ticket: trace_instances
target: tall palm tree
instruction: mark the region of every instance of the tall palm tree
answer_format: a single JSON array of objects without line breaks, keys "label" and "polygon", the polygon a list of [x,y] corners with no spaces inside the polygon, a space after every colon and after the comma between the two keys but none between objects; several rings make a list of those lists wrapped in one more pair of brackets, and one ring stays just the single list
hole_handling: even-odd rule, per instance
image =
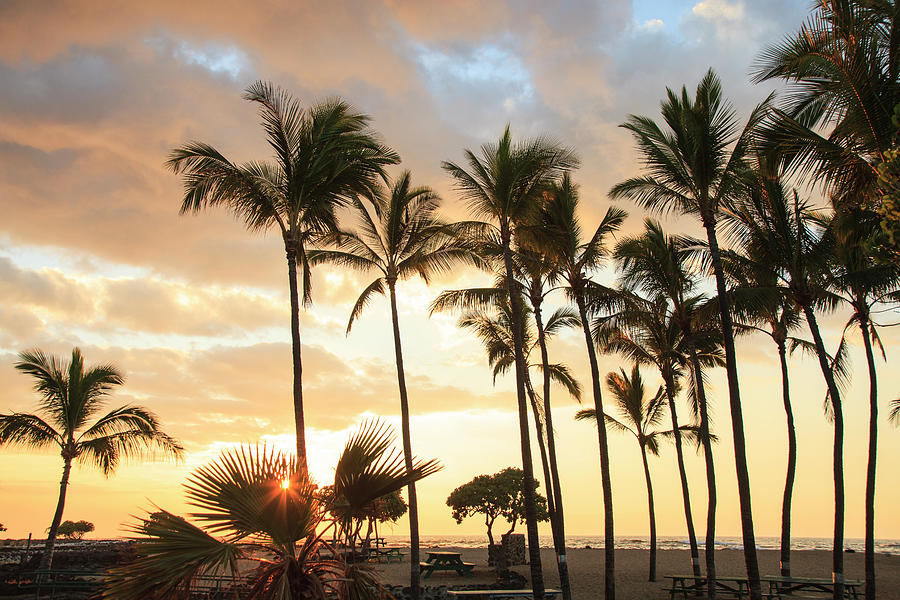
[{"label": "tall palm tree", "polygon": [[[814,11],[798,31],[760,53],[753,70],[755,82],[780,79],[788,83],[781,105],[774,113],[771,125],[771,140],[791,166],[814,181],[824,182],[830,193],[844,202],[872,207],[878,192],[876,165],[885,159],[885,152],[891,147],[894,128],[891,121],[894,107],[900,100],[900,27],[898,6],[895,0],[817,0]],[[875,596],[867,590],[867,599]]]},{"label": "tall palm tree", "polygon": [[874,533],[878,403],[877,382],[873,345],[877,343],[884,357],[884,351],[872,317],[872,309],[900,287],[900,268],[895,261],[878,262],[868,249],[877,244],[884,234],[880,224],[880,216],[873,210],[846,204],[835,206],[836,211],[828,224],[830,233],[834,241],[833,265],[830,286],[853,311],[844,332],[855,324],[859,327],[866,355],[869,379],[869,431],[865,507],[865,569],[867,597],[874,598],[876,594]]},{"label": "tall palm tree", "polygon": [[[494,237],[498,238],[501,251],[508,290],[515,290],[513,256],[518,228],[534,213],[543,190],[563,173],[577,166],[578,162],[573,153],[556,142],[539,138],[513,143],[508,125],[497,143],[484,144],[479,155],[470,150],[465,151],[466,167],[445,160],[441,165],[453,179],[456,188],[469,205],[470,212],[490,221]],[[525,381],[526,367],[521,336],[522,304],[518,294],[510,294],[516,374],[517,396],[521,449],[523,464],[527,530],[533,591],[536,599],[542,598],[544,588],[537,532],[536,512],[532,485],[533,471],[529,438]]]},{"label": "tall palm tree", "polygon": [[[649,301],[625,289],[608,292],[605,299],[594,296],[593,302],[606,304],[611,314],[595,320],[593,327],[594,342],[605,352],[616,352],[637,363],[655,366],[659,370],[668,402],[681,487],[693,572],[700,578],[699,552],[694,528],[689,489],[684,462],[681,432],[677,414],[676,397],[681,387],[681,379],[686,376],[693,378],[696,383],[690,387],[695,390],[703,385],[702,372],[698,378],[690,372],[694,364],[691,359],[695,354],[699,363],[706,367],[718,367],[724,363],[718,329],[714,327],[702,330],[698,327],[694,328],[690,344],[668,298],[659,294]],[[692,410],[696,421],[699,416],[699,403],[693,397]],[[687,303],[700,305],[702,298],[684,298]]]},{"label": "tall palm tree", "polygon": [[749,477],[731,312],[716,227],[722,208],[732,200],[739,189],[754,131],[763,117],[769,100],[755,108],[744,128],[740,128],[733,108],[723,97],[720,79],[710,69],[700,82],[693,100],[684,86],[680,94],[667,88],[667,98],[662,102],[661,111],[667,130],[663,129],[650,118],[632,115],[622,126],[632,132],[648,173],[619,183],[609,192],[612,198],[626,197],[649,209],[663,212],[674,211],[698,217],[706,231],[709,251],[717,288],[722,334],[724,339],[727,375],[745,560],[749,582],[751,600],[761,600],[761,588],[753,525]]},{"label": "tall palm tree", "polygon": [[[658,430],[665,418],[666,404],[666,392],[661,385],[653,396],[647,396],[643,381],[637,364],[634,364],[630,378],[623,368],[620,373],[610,372],[606,378],[607,387],[613,396],[621,421],[609,414],[605,415],[606,423],[615,430],[630,433],[636,438],[641,454],[648,496],[650,535],[649,581],[656,581],[656,523],[653,491],[647,453],[658,456],[660,441],[665,438],[673,437],[675,430]],[[597,421],[597,412],[593,409],[582,409],[575,414],[576,420],[590,420]],[[695,426],[681,426],[679,430],[682,437],[699,436],[699,428]]]},{"label": "tall palm tree", "polygon": [[[329,248],[307,251],[307,261],[310,266],[328,263],[379,274],[363,291],[353,307],[347,326],[347,334],[373,295],[384,294],[386,287],[389,296],[400,401],[403,446],[407,469],[412,469],[412,454],[409,414],[409,405],[402,351],[396,295],[396,283],[400,280],[419,275],[427,282],[433,275],[447,271],[458,263],[481,264],[477,254],[453,236],[450,227],[436,215],[442,200],[428,187],[413,187],[409,171],[404,171],[387,190],[378,189],[367,201],[356,197],[353,202],[358,223],[357,231],[337,231],[321,240]],[[416,600],[420,594],[418,513],[415,483],[411,482],[408,488],[410,536],[411,594]]]},{"label": "tall palm tree", "polygon": [[[566,549],[562,494],[556,453],[551,404],[551,382],[553,374],[547,347],[547,326],[544,322],[542,308],[546,296],[555,289],[558,276],[552,264],[542,252],[526,244],[520,247],[516,255],[517,280],[528,301],[537,332],[536,340],[541,352],[541,367],[543,384],[543,407],[537,406],[533,388],[529,388],[541,457],[545,472],[548,506],[563,600],[571,600],[571,590]],[[432,313],[438,310],[492,310],[500,301],[508,309],[503,278],[501,275],[493,288],[472,288],[461,290],[448,290],[440,294],[432,304]],[[580,386],[575,390],[569,388],[570,393],[580,401]],[[485,254],[500,254],[489,251]]]},{"label": "tall palm tree", "polygon": [[826,289],[829,258],[833,251],[833,240],[825,232],[820,221],[805,201],[801,201],[796,192],[790,197],[781,180],[761,165],[758,180],[748,187],[747,193],[741,203],[733,209],[729,225],[732,236],[738,241],[743,257],[750,257],[764,265],[774,265],[781,284],[788,289],[790,298],[804,315],[811,334],[822,373],[826,383],[830,413],[834,424],[833,469],[835,505],[833,555],[833,568],[836,599],[841,599],[843,592],[844,490],[843,459],[843,443],[844,429],[841,396],[835,369],[839,365],[827,354],[815,314],[817,310],[834,308],[840,299]]},{"label": "tall palm tree", "polygon": [[615,256],[622,274],[623,286],[630,291],[638,289],[650,297],[664,297],[669,300],[674,318],[682,332],[682,338],[689,361],[692,384],[691,390],[699,417],[699,439],[703,446],[707,480],[707,494],[708,502],[705,552],[708,596],[713,599],[716,593],[715,542],[717,495],[710,429],[710,421],[702,367],[697,348],[699,338],[705,336],[711,339],[719,338],[718,323],[710,323],[702,314],[706,298],[695,293],[700,284],[696,266],[697,243],[690,239],[667,235],[658,223],[650,219],[645,219],[643,235],[623,239],[616,247]]},{"label": "tall palm tree", "polygon": [[0,445],[18,445],[38,449],[58,447],[64,462],[57,506],[49,530],[41,562],[41,569],[51,568],[56,538],[63,513],[71,469],[73,461],[97,468],[108,478],[122,461],[151,455],[156,451],[180,460],[183,453],[183,446],[161,430],[157,416],[143,407],[127,405],[111,410],[90,423],[100,412],[111,390],[124,383],[124,377],[114,365],[106,364],[86,368],[81,351],[75,347],[68,363],[37,349],[21,352],[15,368],[34,379],[34,389],[41,396],[37,413],[16,413],[0,415]]},{"label": "tall palm tree", "polygon": [[788,350],[798,347],[809,349],[809,342],[789,335],[800,327],[802,318],[799,307],[789,298],[789,292],[781,285],[774,265],[766,263],[765,258],[747,257],[743,260],[735,260],[729,251],[723,255],[726,272],[733,283],[732,293],[736,331],[745,334],[760,332],[770,337],[776,346],[781,371],[783,404],[785,412],[788,438],[788,452],[785,483],[782,501],[782,514],[780,548],[780,574],[790,578],[792,497],[796,471],[797,447],[796,432],[790,393],[790,384],[787,358]]},{"label": "tall palm tree", "polygon": [[626,216],[626,212],[614,207],[608,208],[599,226],[589,240],[582,239],[582,229],[577,215],[578,197],[577,188],[567,173],[559,184],[547,191],[548,198],[539,216],[538,227],[542,234],[542,243],[558,261],[557,268],[561,277],[566,282],[568,295],[576,304],[585,339],[591,372],[594,408],[598,417],[598,431],[602,487],[604,504],[605,598],[611,600],[615,595],[614,552],[615,548],[612,495],[606,427],[603,409],[599,370],[596,352],[591,336],[586,289],[590,284],[589,275],[600,266],[608,255],[607,241],[621,225]]},{"label": "tall palm tree", "polygon": [[340,99],[329,99],[304,108],[288,93],[269,83],[259,81],[247,88],[243,98],[258,105],[267,141],[274,151],[274,160],[269,162],[252,161],[238,164],[229,160],[216,148],[201,142],[190,142],[172,151],[166,165],[183,178],[185,191],[180,213],[197,212],[204,208],[223,205],[232,211],[252,232],[274,228],[281,233],[287,259],[291,312],[291,330],[293,366],[293,400],[298,461],[306,465],[305,427],[302,388],[302,372],[297,265],[301,266],[303,283],[302,300],[305,305],[311,301],[310,276],[306,253],[307,245],[318,236],[336,228],[335,208],[358,195],[372,193],[379,179],[384,178],[384,166],[400,162],[397,154],[382,144],[369,126],[370,118]]}]

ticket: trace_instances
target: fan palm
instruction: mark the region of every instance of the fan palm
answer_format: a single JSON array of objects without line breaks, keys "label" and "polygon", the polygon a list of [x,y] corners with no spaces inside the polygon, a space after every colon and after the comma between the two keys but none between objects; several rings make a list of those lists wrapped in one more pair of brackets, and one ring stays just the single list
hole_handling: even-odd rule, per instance
[{"label": "fan palm", "polygon": [[[513,254],[518,228],[535,212],[542,190],[561,174],[577,166],[577,160],[572,152],[556,143],[542,138],[527,140],[513,144],[508,125],[498,142],[483,145],[479,156],[470,150],[465,150],[466,166],[446,161],[441,165],[453,179],[456,188],[467,202],[472,213],[489,220],[492,233],[499,241],[508,291],[515,288],[514,279]],[[525,382],[526,367],[521,336],[522,304],[518,294],[510,294],[521,450],[523,462],[526,521],[532,583],[535,599],[543,597],[543,579],[537,533],[536,510],[532,486],[533,472],[529,439]]]},{"label": "fan palm", "polygon": [[[371,597],[381,587],[374,573],[366,568],[346,564],[325,540],[329,528],[336,524],[326,522],[327,507],[299,459],[265,447],[241,448],[224,452],[216,461],[195,471],[185,485],[188,503],[198,511],[190,515],[199,525],[163,510],[131,527],[137,543],[138,559],[114,571],[104,596],[119,600],[154,598],[190,598],[192,584],[200,575],[231,576],[244,590],[240,597],[249,600],[346,599]],[[409,472],[400,453],[390,452],[391,430],[377,422],[367,422],[347,443],[337,465],[334,488],[340,514],[352,520],[377,498],[397,490],[441,468],[435,461],[417,462]],[[239,571],[238,560],[256,562],[256,569]]]},{"label": "fan palm", "polygon": [[[877,164],[885,160],[885,153],[891,146],[894,129],[891,122],[893,108],[900,100],[900,27],[898,6],[895,0],[817,0],[813,13],[797,32],[763,51],[753,69],[755,82],[780,79],[789,82],[781,108],[775,111],[771,126],[772,140],[787,161],[815,181],[824,181],[832,195],[856,205],[872,203],[877,193]],[[867,591],[867,599],[875,593]]]},{"label": "fan palm", "polygon": [[258,105],[267,140],[276,155],[273,162],[233,163],[214,147],[201,142],[191,142],[172,151],[166,166],[183,176],[185,190],[180,213],[197,212],[206,207],[224,205],[243,221],[247,228],[254,231],[276,228],[281,234],[287,259],[290,296],[294,414],[298,460],[303,464],[306,460],[301,351],[297,265],[301,266],[303,283],[302,300],[305,305],[311,301],[310,277],[306,248],[312,240],[336,227],[335,208],[359,194],[371,194],[379,179],[384,177],[384,166],[399,162],[398,155],[381,143],[368,126],[370,119],[339,99],[322,101],[305,109],[286,92],[266,82],[256,82],[245,90],[244,98]]},{"label": "fan palm", "polygon": [[75,347],[68,364],[37,349],[20,353],[15,368],[34,379],[34,389],[41,397],[37,413],[16,413],[0,415],[0,445],[15,445],[40,449],[58,447],[64,462],[57,506],[49,530],[41,562],[41,569],[51,568],[56,537],[63,514],[72,461],[97,468],[106,476],[112,475],[123,459],[139,458],[157,452],[179,459],[183,453],[181,445],[161,430],[157,416],[144,407],[128,405],[111,410],[90,423],[100,413],[110,391],[124,383],[124,377],[115,366],[108,364],[86,367],[81,351]]},{"label": "fan palm", "polygon": [[[407,468],[412,469],[412,455],[408,399],[400,334],[396,295],[396,282],[417,275],[427,281],[435,274],[447,271],[456,263],[480,264],[477,255],[453,236],[449,226],[436,215],[442,201],[430,188],[412,186],[410,173],[405,170],[387,190],[380,189],[367,201],[356,197],[353,204],[359,223],[357,231],[339,231],[325,237],[322,242],[331,248],[308,251],[307,259],[310,266],[327,263],[378,273],[378,277],[365,287],[352,309],[347,328],[348,335],[354,321],[375,294],[384,294],[386,287],[389,296],[400,401],[403,447]],[[419,540],[416,486],[412,482],[408,488],[411,555],[410,553],[412,598],[419,598]]]},{"label": "fan palm", "polygon": [[669,88],[661,109],[667,131],[650,118],[632,115],[622,126],[633,133],[648,174],[621,182],[609,191],[612,198],[626,197],[649,209],[665,212],[674,211],[698,217],[706,231],[711,262],[716,282],[722,333],[724,340],[737,480],[740,505],[744,553],[752,600],[761,600],[761,591],[753,525],[749,477],[731,312],[717,236],[717,221],[722,209],[739,191],[753,132],[763,118],[769,99],[755,108],[744,128],[740,129],[733,107],[723,98],[720,78],[710,69],[699,83],[693,100],[684,86],[679,94]]},{"label": "fan palm", "polygon": [[758,180],[749,186],[745,198],[733,210],[730,227],[733,237],[738,240],[743,257],[752,257],[762,265],[774,265],[780,282],[789,292],[790,299],[805,316],[827,388],[829,407],[834,424],[833,467],[835,502],[833,569],[836,590],[843,589],[844,492],[843,465],[843,442],[844,428],[841,397],[835,372],[840,363],[831,359],[826,351],[815,314],[818,309],[833,309],[840,299],[825,289],[828,270],[828,258],[834,250],[832,240],[824,232],[819,220],[805,201],[801,201],[796,193],[790,198],[781,180],[761,165]]},{"label": "fan palm", "polygon": [[675,321],[681,329],[693,383],[692,395],[695,400],[700,424],[700,439],[703,446],[707,479],[708,508],[707,513],[705,558],[707,570],[707,584],[709,597],[714,599],[716,590],[715,575],[715,535],[717,496],[715,472],[710,435],[709,413],[702,369],[697,350],[697,337],[704,336],[718,337],[718,323],[703,322],[702,309],[706,299],[701,295],[693,295],[699,284],[699,278],[692,264],[696,263],[697,243],[688,239],[667,235],[657,222],[645,218],[643,234],[622,240],[616,247],[615,254],[623,280],[623,286],[629,290],[639,289],[651,297],[664,297],[669,300]]},{"label": "fan palm", "polygon": [[880,224],[880,217],[874,210],[846,205],[838,205],[833,217],[828,224],[834,246],[831,288],[853,311],[844,331],[844,336],[854,324],[859,327],[866,355],[870,387],[869,400],[869,435],[865,505],[865,565],[867,598],[875,598],[874,501],[875,497],[878,410],[877,399],[877,382],[873,344],[878,344],[884,357],[884,351],[872,317],[873,308],[887,299],[900,286],[900,268],[895,261],[883,262],[877,261],[867,249],[873,247],[884,234]]},{"label": "fan palm", "polygon": [[618,208],[610,207],[589,240],[582,239],[582,231],[577,212],[579,198],[577,188],[568,175],[547,191],[547,199],[538,218],[537,229],[541,232],[540,243],[557,262],[556,267],[567,286],[567,292],[576,305],[584,334],[591,372],[594,408],[598,416],[598,432],[604,508],[605,584],[605,597],[609,600],[615,596],[614,557],[615,548],[612,495],[609,467],[608,446],[602,401],[596,352],[591,337],[586,294],[590,274],[600,266],[608,255],[607,240],[619,229],[627,214]]},{"label": "fan palm", "polygon": [[[647,453],[658,456],[660,441],[665,438],[673,437],[675,430],[658,430],[665,418],[666,404],[666,393],[661,385],[653,396],[647,396],[638,365],[634,365],[630,376],[623,370],[619,373],[611,372],[607,374],[606,383],[613,396],[621,421],[606,413],[605,418],[608,426],[615,430],[632,434],[637,440],[641,454],[648,496],[650,533],[649,581],[656,581],[656,523],[653,492]],[[597,420],[597,412],[592,409],[584,409],[577,412],[575,416],[576,420]],[[695,426],[680,426],[679,431],[680,436],[695,437],[699,435],[699,428]]]}]

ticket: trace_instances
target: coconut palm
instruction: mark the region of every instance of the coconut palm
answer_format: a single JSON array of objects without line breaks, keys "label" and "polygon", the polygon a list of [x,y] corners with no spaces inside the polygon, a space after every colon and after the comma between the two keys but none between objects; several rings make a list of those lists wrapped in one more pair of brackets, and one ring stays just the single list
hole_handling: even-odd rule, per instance
[{"label": "coconut palm", "polygon": [[586,290],[590,283],[590,274],[600,266],[608,255],[607,241],[618,229],[626,216],[626,212],[610,206],[591,238],[584,241],[577,211],[579,198],[577,188],[567,173],[559,183],[548,190],[547,199],[537,220],[537,230],[541,232],[540,242],[547,252],[558,261],[556,267],[567,287],[567,292],[576,305],[584,334],[591,372],[594,408],[598,417],[598,432],[604,508],[605,596],[608,600],[615,597],[614,554],[615,547],[612,496],[606,429],[602,401],[596,352],[591,337]]},{"label": "coconut palm", "polygon": [[774,265],[780,282],[789,292],[790,299],[804,315],[811,334],[819,363],[827,388],[829,413],[834,423],[833,472],[835,495],[833,570],[836,590],[843,590],[844,492],[843,459],[843,443],[844,429],[841,396],[835,369],[841,367],[840,362],[831,359],[825,348],[816,317],[816,311],[833,309],[840,299],[825,288],[828,278],[828,262],[833,250],[833,240],[827,235],[818,217],[806,202],[801,200],[795,191],[791,196],[780,179],[761,165],[758,180],[748,187],[747,193],[741,203],[733,209],[729,225],[730,232],[739,244],[743,257],[750,257],[764,265]]},{"label": "coconut palm", "polygon": [[[528,300],[537,332],[536,340],[541,352],[541,368],[543,383],[543,407],[537,406],[533,387],[529,391],[547,487],[547,500],[563,600],[571,600],[571,591],[566,554],[563,502],[555,446],[555,439],[550,398],[553,373],[547,348],[547,332],[543,317],[542,306],[545,298],[553,290],[558,276],[552,265],[541,252],[525,245],[516,254],[517,282]],[[502,275],[492,288],[473,288],[458,290],[447,290],[439,295],[432,304],[432,313],[439,310],[492,310],[496,306],[508,306]],[[577,390],[576,398],[580,399],[580,387],[576,390],[570,389],[570,393]],[[487,255],[499,254],[488,250]]]},{"label": "coconut palm", "polygon": [[[663,386],[659,387],[654,395],[647,396],[643,381],[637,364],[635,364],[630,376],[621,368],[620,373],[610,372],[606,378],[607,387],[613,396],[621,421],[609,414],[605,414],[606,423],[614,430],[630,433],[636,438],[641,454],[648,496],[650,533],[649,581],[656,581],[656,524],[653,491],[647,453],[658,456],[660,443],[663,439],[673,437],[675,431],[658,429],[665,418],[666,406],[666,394]],[[592,409],[584,409],[577,412],[575,416],[576,420],[590,420],[597,421],[597,412]],[[698,426],[680,426],[679,431],[682,437],[696,437],[700,434]]]},{"label": "coconut palm", "polygon": [[[615,352],[636,363],[654,366],[659,370],[668,402],[681,486],[693,571],[699,577],[700,570],[699,553],[694,529],[689,488],[684,462],[681,434],[676,405],[676,397],[681,387],[681,379],[686,376],[692,378],[691,390],[702,388],[702,372],[698,378],[690,372],[694,364],[690,358],[696,354],[697,361],[705,367],[714,367],[723,365],[720,336],[716,327],[706,328],[694,327],[690,344],[667,296],[660,295],[649,301],[627,290],[610,291],[606,300],[594,296],[593,302],[607,304],[610,315],[597,318],[593,325],[594,341],[603,352]],[[693,396],[692,410],[695,420],[699,420],[699,404]],[[698,306],[702,303],[702,297],[683,299],[688,304]]]},{"label": "coconut palm", "polygon": [[890,408],[888,417],[891,422],[896,425],[900,425],[900,398],[891,401],[889,405]]},{"label": "coconut palm", "polygon": [[41,569],[49,569],[52,565],[56,537],[62,519],[71,469],[73,462],[97,468],[106,476],[113,474],[122,460],[143,458],[157,453],[179,459],[183,453],[181,445],[160,429],[159,421],[155,414],[140,406],[127,405],[116,408],[97,418],[111,390],[124,383],[124,377],[115,366],[107,363],[86,368],[81,350],[75,347],[68,362],[37,349],[21,352],[15,368],[34,379],[34,389],[40,396],[38,411],[34,413],[16,413],[0,415],[0,445],[21,446],[38,449],[58,447],[64,462],[58,500],[41,560]]},{"label": "coconut palm", "polygon": [[[513,143],[508,125],[497,143],[484,144],[479,155],[470,150],[465,151],[466,167],[446,160],[441,165],[453,179],[456,188],[469,205],[470,212],[491,222],[492,236],[498,239],[506,278],[506,289],[515,289],[514,279],[513,254],[518,229],[535,211],[543,189],[563,173],[577,166],[577,159],[571,151],[552,141],[539,138]],[[532,583],[535,599],[543,597],[543,579],[537,533],[536,511],[532,486],[533,469],[529,439],[525,382],[526,367],[521,337],[522,303],[517,293],[510,295],[516,375],[517,396],[521,449],[523,462],[526,521]]]},{"label": "coconut palm", "polygon": [[[337,231],[321,240],[329,248],[309,251],[306,258],[310,266],[327,263],[378,273],[378,277],[366,286],[353,307],[347,326],[347,334],[373,295],[389,293],[400,402],[403,446],[407,468],[412,469],[412,455],[408,400],[396,297],[396,283],[401,280],[420,275],[427,283],[433,275],[447,271],[459,263],[480,264],[477,255],[464,244],[459,242],[450,229],[437,215],[441,200],[430,188],[412,186],[410,171],[403,171],[387,191],[379,188],[369,199],[355,198],[353,204],[358,223],[357,231]],[[415,482],[408,486],[410,537],[411,591],[413,599],[420,596],[418,515]]]},{"label": "coconut palm", "polygon": [[681,329],[692,382],[691,391],[700,425],[700,439],[703,446],[707,480],[707,494],[708,502],[705,552],[708,594],[711,599],[716,595],[715,541],[717,496],[715,471],[710,434],[710,421],[702,367],[696,346],[699,336],[718,337],[718,324],[706,322],[710,318],[702,315],[706,298],[695,293],[700,284],[696,268],[698,243],[690,239],[667,235],[656,221],[645,219],[644,231],[641,235],[624,239],[617,245],[615,253],[624,286],[628,290],[639,290],[650,297],[664,297],[669,300],[675,321]]},{"label": "coconut palm", "polygon": [[[843,202],[871,207],[877,193],[877,164],[885,160],[885,152],[891,147],[894,130],[891,120],[894,107],[900,100],[900,54],[898,12],[895,0],[874,1],[856,0],[817,0],[814,11],[798,31],[762,52],[753,68],[755,82],[781,78],[788,83],[780,108],[775,111],[771,127],[772,141],[788,162],[814,181],[824,182],[829,191]],[[874,598],[874,590],[867,591],[867,598]]]},{"label": "coconut palm", "polygon": [[[191,586],[198,576],[213,575],[231,577],[244,588],[239,597],[251,600],[275,600],[376,597],[382,586],[369,568],[346,564],[325,540],[332,523],[326,522],[327,507],[299,459],[265,447],[226,450],[217,460],[194,471],[185,486],[189,505],[198,510],[190,515],[199,525],[163,510],[131,527],[137,543],[138,559],[113,571],[104,596],[119,600],[133,600],[149,598],[189,598]],[[347,442],[336,469],[335,501],[348,519],[363,512],[376,498],[393,492],[441,468],[434,461],[416,462],[412,471],[407,471],[402,454],[390,451],[391,431],[382,424],[374,421],[365,424]],[[245,566],[239,573],[238,560],[254,562],[258,566],[247,574]]]},{"label": "coconut palm", "polygon": [[647,171],[646,175],[629,179],[614,186],[610,192],[612,198],[629,198],[646,208],[661,212],[678,212],[699,218],[706,232],[711,263],[716,282],[722,333],[724,340],[729,397],[745,560],[752,600],[762,600],[752,516],[751,499],[732,319],[717,234],[717,221],[722,210],[738,193],[754,131],[764,116],[769,99],[755,108],[742,130],[732,107],[723,97],[720,79],[710,69],[699,83],[694,98],[690,97],[685,86],[680,93],[669,89],[661,107],[665,130],[650,118],[632,115],[622,126],[632,132]]},{"label": "coconut palm", "polygon": [[[841,346],[849,329],[856,324],[862,336],[869,376],[869,436],[865,504],[865,554],[866,588],[868,597],[875,598],[874,501],[875,497],[878,405],[877,400],[877,381],[873,345],[877,344],[884,357],[884,350],[876,329],[877,324],[872,318],[873,308],[887,299],[900,286],[900,268],[895,261],[878,262],[868,249],[876,245],[884,235],[880,222],[880,216],[873,210],[846,204],[837,206],[834,215],[827,224],[834,243],[833,262],[830,286],[852,310],[852,314],[844,329]],[[839,348],[837,355],[843,355]]]},{"label": "coconut palm", "polygon": [[384,166],[399,162],[398,156],[380,142],[369,126],[370,118],[340,99],[329,99],[304,108],[286,92],[267,82],[256,82],[245,90],[244,98],[258,105],[266,138],[275,153],[274,161],[234,163],[214,147],[202,142],[190,142],[172,151],[166,165],[183,177],[185,191],[180,213],[197,212],[204,208],[225,205],[252,231],[275,229],[281,234],[286,254],[290,295],[294,415],[298,458],[302,464],[306,461],[299,312],[301,299],[298,290],[297,264],[302,267],[302,303],[311,302],[310,278],[306,250],[312,239],[336,227],[335,208],[358,195],[372,193],[379,179],[384,177]]},{"label": "coconut palm", "polygon": [[734,286],[731,291],[736,320],[735,324],[737,333],[763,333],[772,339],[778,352],[782,383],[782,397],[785,413],[788,438],[788,452],[785,484],[783,493],[780,550],[780,571],[782,576],[790,578],[792,496],[796,470],[797,448],[796,432],[790,393],[790,387],[787,357],[788,351],[800,347],[815,352],[815,348],[806,341],[790,335],[801,326],[802,318],[799,307],[789,298],[789,292],[781,285],[774,265],[766,263],[764,258],[745,257],[745,259],[734,259],[731,252],[725,252],[723,256],[726,271]]}]

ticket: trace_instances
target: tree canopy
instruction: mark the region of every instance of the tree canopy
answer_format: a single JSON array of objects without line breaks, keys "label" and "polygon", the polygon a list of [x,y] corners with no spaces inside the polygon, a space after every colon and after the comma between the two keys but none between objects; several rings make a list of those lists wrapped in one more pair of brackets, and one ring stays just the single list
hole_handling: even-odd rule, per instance
[{"label": "tree canopy", "polygon": [[[456,488],[449,496],[446,503],[452,509],[452,516],[459,524],[466,518],[479,514],[484,515],[487,532],[491,545],[494,544],[492,529],[495,520],[500,516],[512,525],[507,533],[513,532],[517,523],[525,521],[525,503],[523,489],[524,472],[519,468],[509,467],[492,475],[479,475],[471,481]],[[549,521],[546,498],[535,492],[538,521]],[[532,480],[535,491],[540,483],[536,480]]]}]

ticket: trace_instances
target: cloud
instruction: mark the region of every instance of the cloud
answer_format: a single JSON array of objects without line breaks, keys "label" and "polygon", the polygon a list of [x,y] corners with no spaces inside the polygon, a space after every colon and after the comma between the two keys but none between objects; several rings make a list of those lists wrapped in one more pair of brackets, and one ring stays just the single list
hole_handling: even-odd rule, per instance
[{"label": "cloud", "polygon": [[742,19],[745,15],[744,6],[743,2],[730,3],[725,0],[704,0],[694,5],[692,9],[693,14],[710,20],[719,21],[736,21]]}]

